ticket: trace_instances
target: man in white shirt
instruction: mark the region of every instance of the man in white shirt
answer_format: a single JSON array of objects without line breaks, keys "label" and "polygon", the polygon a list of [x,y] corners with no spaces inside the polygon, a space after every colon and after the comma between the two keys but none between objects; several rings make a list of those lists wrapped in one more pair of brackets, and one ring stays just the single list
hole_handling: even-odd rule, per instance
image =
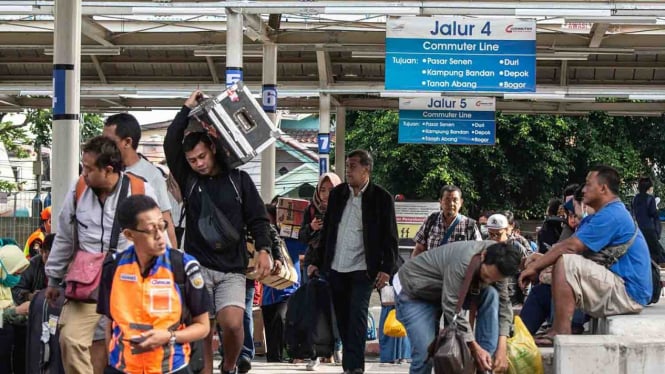
[{"label": "man in white shirt", "polygon": [[126,171],[143,178],[155,191],[157,198],[156,200],[164,218],[168,223],[168,239],[172,246],[177,246],[175,227],[171,212],[172,207],[168,195],[165,175],[154,165],[140,155],[137,151],[141,136],[141,129],[139,124],[135,117],[127,113],[120,113],[111,116],[106,119],[104,126],[103,135],[114,140],[121,153],[124,166]]}]

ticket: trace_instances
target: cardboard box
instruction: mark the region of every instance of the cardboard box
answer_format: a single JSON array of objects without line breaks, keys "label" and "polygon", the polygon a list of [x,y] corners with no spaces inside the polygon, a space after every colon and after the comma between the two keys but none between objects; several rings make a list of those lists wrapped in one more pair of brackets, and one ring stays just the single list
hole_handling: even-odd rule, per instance
[{"label": "cardboard box", "polygon": [[253,337],[255,352],[256,355],[266,355],[266,342],[264,324],[262,314],[260,307],[253,307],[252,314],[253,312],[253,326],[254,328]]},{"label": "cardboard box", "polygon": [[277,223],[280,228],[280,236],[297,239],[301,225],[302,225],[305,211],[309,205],[309,201],[300,199],[286,198],[279,198],[277,206]]}]

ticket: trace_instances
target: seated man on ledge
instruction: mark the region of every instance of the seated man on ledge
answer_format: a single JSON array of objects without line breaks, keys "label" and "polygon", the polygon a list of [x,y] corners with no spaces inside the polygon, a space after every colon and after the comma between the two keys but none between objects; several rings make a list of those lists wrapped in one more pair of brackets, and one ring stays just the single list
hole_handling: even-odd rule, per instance
[{"label": "seated man on ledge", "polygon": [[539,271],[554,264],[552,276],[552,294],[555,307],[554,326],[548,338],[552,339],[556,334],[571,334],[571,319],[576,306],[593,317],[601,317],[622,314],[639,313],[651,298],[652,286],[649,251],[645,239],[618,196],[619,192],[620,178],[618,173],[614,168],[607,166],[596,166],[588,173],[583,191],[583,202],[595,210],[595,213],[584,218],[573,236],[554,245],[546,254],[530,264],[522,271],[519,281],[522,287],[535,280]]}]

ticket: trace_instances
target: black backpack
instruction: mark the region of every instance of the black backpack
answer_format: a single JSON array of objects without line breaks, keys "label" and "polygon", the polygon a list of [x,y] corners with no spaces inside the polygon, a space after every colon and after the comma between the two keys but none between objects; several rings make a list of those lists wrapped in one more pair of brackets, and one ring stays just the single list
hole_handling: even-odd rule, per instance
[{"label": "black backpack", "polygon": [[660,267],[655,261],[651,260],[651,269],[652,283],[653,289],[651,298],[648,304],[654,304],[658,303],[661,295],[662,289],[662,284],[660,272]]},{"label": "black backpack", "polygon": [[313,278],[301,287],[289,298],[287,307],[285,337],[286,348],[290,358],[295,359],[305,359],[315,357],[330,357],[333,353],[336,340],[339,336],[333,309],[331,293],[327,282],[318,278]]}]

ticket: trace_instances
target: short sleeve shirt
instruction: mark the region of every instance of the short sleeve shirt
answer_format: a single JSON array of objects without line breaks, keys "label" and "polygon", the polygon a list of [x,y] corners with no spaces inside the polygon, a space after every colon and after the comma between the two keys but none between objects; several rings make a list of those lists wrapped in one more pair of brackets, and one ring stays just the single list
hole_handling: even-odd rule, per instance
[{"label": "short sleeve shirt", "polygon": [[[622,202],[618,200],[609,203],[594,214],[583,219],[578,229],[574,235],[591,251],[598,252],[608,246],[622,245],[630,240],[636,229],[634,221]],[[639,304],[646,305],[651,298],[652,289],[650,257],[648,247],[642,234],[639,230],[633,244],[624,255],[620,257],[617,263],[610,267],[611,271],[618,275],[624,280],[627,293]]]},{"label": "short sleeve shirt", "polygon": [[[426,219],[416,234],[414,240],[418,243],[424,245],[428,251],[429,250],[440,246],[445,234],[449,226],[445,226],[445,223],[442,212],[435,212]],[[474,240],[478,241],[482,240],[481,234],[475,224],[467,217],[459,213],[460,218],[458,223],[455,227],[452,234],[449,238],[447,243],[459,241]],[[427,224],[433,215],[437,215],[434,222],[427,233]],[[473,225],[473,237],[467,237],[470,230],[470,225]]]},{"label": "short sleeve shirt", "polygon": [[163,212],[171,210],[171,203],[168,195],[166,181],[165,177],[156,166],[143,158],[141,158],[138,162],[131,166],[126,168],[126,171],[143,178],[154,190],[159,208]]}]

